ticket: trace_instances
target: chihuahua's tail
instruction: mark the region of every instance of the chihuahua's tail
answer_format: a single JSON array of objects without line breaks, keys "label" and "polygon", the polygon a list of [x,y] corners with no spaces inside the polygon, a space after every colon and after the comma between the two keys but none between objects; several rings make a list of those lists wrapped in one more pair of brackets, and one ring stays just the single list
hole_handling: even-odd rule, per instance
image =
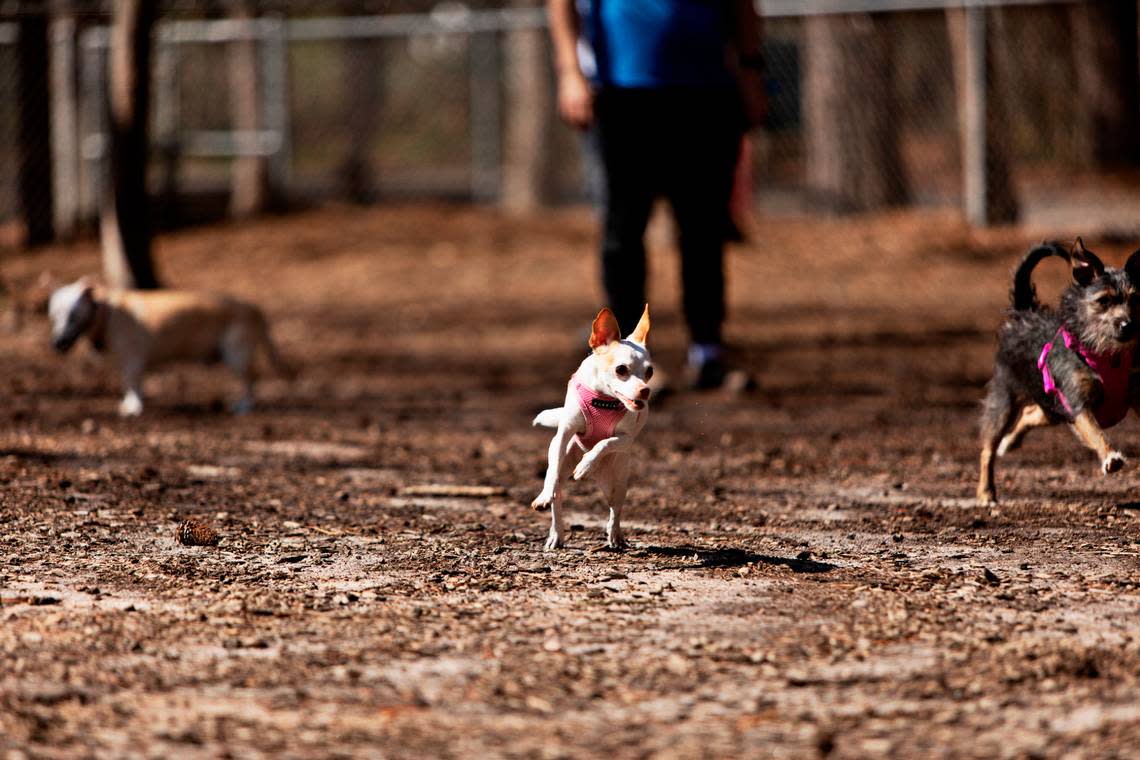
[{"label": "chihuahua's tail", "polygon": [[1043,242],[1030,250],[1023,258],[1014,272],[1010,296],[1013,310],[1018,311],[1031,311],[1036,310],[1040,307],[1035,288],[1032,282],[1032,273],[1038,263],[1051,256],[1055,256],[1069,262],[1071,257],[1059,244],[1051,242]]},{"label": "chihuahua's tail", "polygon": [[282,357],[272,338],[268,321],[259,310],[256,314],[255,324],[257,332],[257,338],[265,355],[274,371],[281,377],[291,381],[297,378],[298,368]]},{"label": "chihuahua's tail", "polygon": [[548,409],[541,412],[533,419],[532,425],[536,427],[558,428],[561,422],[563,414],[563,408],[559,407],[560,408]]}]

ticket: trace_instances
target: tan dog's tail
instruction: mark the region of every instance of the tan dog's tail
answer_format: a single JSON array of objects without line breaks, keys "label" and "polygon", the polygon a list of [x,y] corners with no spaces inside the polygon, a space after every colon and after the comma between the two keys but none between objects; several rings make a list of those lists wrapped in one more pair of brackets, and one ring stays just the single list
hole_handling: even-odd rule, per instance
[{"label": "tan dog's tail", "polygon": [[281,356],[272,338],[268,321],[261,312],[257,310],[255,322],[257,333],[257,338],[273,370],[280,376],[287,380],[293,380],[297,377],[299,369]]}]

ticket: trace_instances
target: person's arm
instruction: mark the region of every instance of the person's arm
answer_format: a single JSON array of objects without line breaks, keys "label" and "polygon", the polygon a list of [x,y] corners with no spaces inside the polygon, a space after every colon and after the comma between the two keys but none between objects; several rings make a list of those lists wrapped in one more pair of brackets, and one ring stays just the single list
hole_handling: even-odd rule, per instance
[{"label": "person's arm", "polygon": [[755,126],[762,124],[767,111],[765,68],[762,44],[762,20],[757,11],[753,0],[731,0],[731,46],[736,58],[737,75],[746,117],[750,125]]},{"label": "person's arm", "polygon": [[762,58],[762,40],[763,22],[756,10],[753,0],[732,0],[732,43],[738,56],[742,59]]},{"label": "person's arm", "polygon": [[584,129],[593,121],[593,93],[588,81],[582,72],[578,57],[577,46],[580,28],[580,20],[574,0],[546,0],[558,86],[558,107],[562,118],[573,126]]}]

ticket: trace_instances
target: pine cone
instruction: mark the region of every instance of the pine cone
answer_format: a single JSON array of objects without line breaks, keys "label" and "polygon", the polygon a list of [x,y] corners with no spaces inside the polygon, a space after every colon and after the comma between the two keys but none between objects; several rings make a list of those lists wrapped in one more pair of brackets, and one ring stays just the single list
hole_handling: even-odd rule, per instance
[{"label": "pine cone", "polygon": [[176,531],[176,538],[179,543],[188,546],[217,546],[221,539],[220,534],[205,523],[194,520],[186,520],[179,524]]}]

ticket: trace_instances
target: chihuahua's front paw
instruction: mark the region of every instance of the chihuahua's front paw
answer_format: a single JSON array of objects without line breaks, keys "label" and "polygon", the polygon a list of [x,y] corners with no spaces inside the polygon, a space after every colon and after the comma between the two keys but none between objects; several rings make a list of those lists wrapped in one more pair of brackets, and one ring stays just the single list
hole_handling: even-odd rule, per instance
[{"label": "chihuahua's front paw", "polygon": [[558,549],[564,547],[564,539],[561,532],[552,529],[545,543],[544,548],[547,551]]},{"label": "chihuahua's front paw", "polygon": [[1117,451],[1112,451],[1106,456],[1101,465],[1102,473],[1106,475],[1120,471],[1124,466],[1126,461],[1123,455]]},{"label": "chihuahua's front paw", "polygon": [[597,458],[586,456],[581,459],[574,470],[573,477],[576,481],[588,477],[594,470],[597,462]]},{"label": "chihuahua's front paw", "polygon": [[531,506],[532,510],[537,511],[544,511],[548,510],[552,507],[555,497],[554,493],[549,491],[544,490],[532,501]]},{"label": "chihuahua's front paw", "polygon": [[143,405],[141,399],[133,395],[124,398],[119,405],[119,415],[122,417],[136,417],[140,416],[143,410]]},{"label": "chihuahua's front paw", "polygon": [[991,507],[997,505],[996,492],[993,488],[983,488],[978,489],[976,493],[976,500],[979,506],[986,507]]},{"label": "chihuahua's front paw", "polygon": [[620,528],[608,531],[605,547],[610,550],[623,551],[630,547],[628,542]]}]

